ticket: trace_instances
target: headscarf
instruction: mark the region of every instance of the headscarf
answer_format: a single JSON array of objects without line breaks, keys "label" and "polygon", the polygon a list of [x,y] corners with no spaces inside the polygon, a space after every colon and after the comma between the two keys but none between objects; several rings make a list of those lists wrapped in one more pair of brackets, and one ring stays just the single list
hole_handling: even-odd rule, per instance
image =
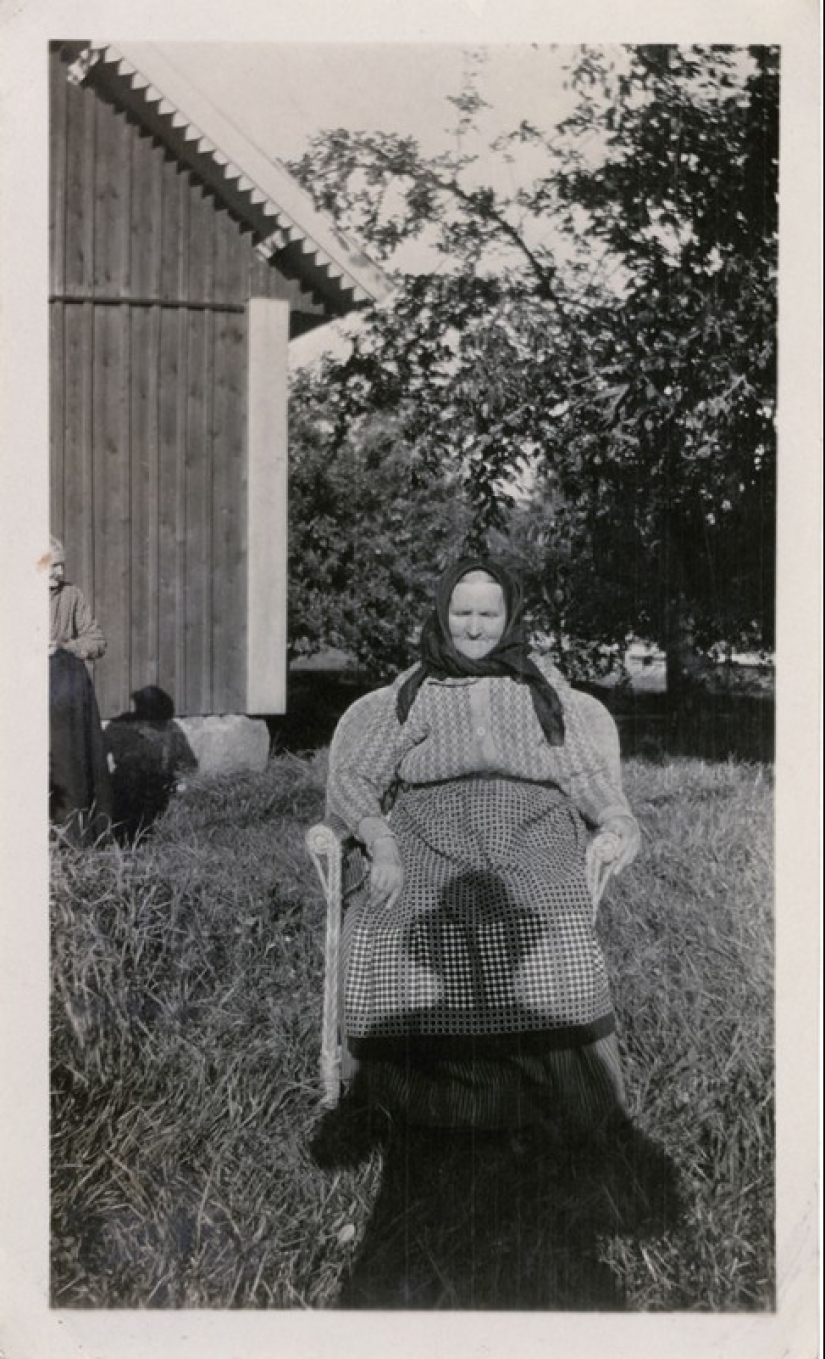
[{"label": "headscarf", "polygon": [[62,542],[52,534],[49,541],[50,543],[50,562],[53,564],[65,562],[65,554]]},{"label": "headscarf", "polygon": [[[459,560],[444,571],[436,589],[435,609],[424,624],[420,644],[421,662],[400,689],[397,700],[397,714],[402,724],[406,721],[418,691],[427,677],[438,678],[488,676],[506,677],[529,685],[536,715],[549,744],[560,745],[564,743],[564,722],[561,702],[555,690],[529,655],[529,639],[523,619],[523,603],[521,585],[516,576],[501,562],[483,557],[467,557]],[[465,656],[456,649],[449,632],[449,602],[456,586],[468,573],[483,571],[500,585],[504,598],[506,622],[503,634],[487,654],[477,659]]]}]

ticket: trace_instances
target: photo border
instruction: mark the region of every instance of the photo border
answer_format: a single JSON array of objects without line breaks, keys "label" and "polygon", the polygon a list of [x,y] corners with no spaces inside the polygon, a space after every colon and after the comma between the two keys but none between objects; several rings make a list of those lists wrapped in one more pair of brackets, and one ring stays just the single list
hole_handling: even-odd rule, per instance
[{"label": "photo border", "polygon": [[[121,0],[86,3],[17,3],[0,0],[0,493],[4,662],[0,684],[0,862],[3,1090],[0,1159],[4,1211],[0,1253],[0,1351],[8,1359],[138,1359],[255,1359],[284,1353],[301,1359],[430,1356],[562,1355],[564,1359],[684,1359],[717,1355],[727,1359],[805,1359],[816,1354],[819,1323],[818,1193],[820,1080],[819,1023],[819,753],[821,677],[821,312],[819,10],[810,0],[694,0],[691,4],[588,0],[388,0],[281,0],[277,5],[239,0],[152,0],[140,8]],[[68,1311],[48,1307],[48,920],[46,692],[47,617],[42,556],[48,547],[47,248],[47,42],[55,38],[108,37],[116,40],[295,42],[318,40],[326,42],[544,43],[613,42],[779,44],[781,55],[779,469],[776,843],[777,847],[778,1301],[776,1313],[679,1314],[230,1312]]]}]

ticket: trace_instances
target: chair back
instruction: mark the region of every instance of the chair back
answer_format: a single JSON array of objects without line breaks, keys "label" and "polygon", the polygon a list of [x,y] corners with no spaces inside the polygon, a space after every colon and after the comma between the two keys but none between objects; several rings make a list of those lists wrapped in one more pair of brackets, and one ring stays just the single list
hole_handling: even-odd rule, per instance
[{"label": "chair back", "polygon": [[614,719],[604,704],[593,696],[582,691],[574,690],[573,696],[576,709],[589,731],[598,750],[604,755],[612,778],[621,787],[621,761],[619,735]]}]

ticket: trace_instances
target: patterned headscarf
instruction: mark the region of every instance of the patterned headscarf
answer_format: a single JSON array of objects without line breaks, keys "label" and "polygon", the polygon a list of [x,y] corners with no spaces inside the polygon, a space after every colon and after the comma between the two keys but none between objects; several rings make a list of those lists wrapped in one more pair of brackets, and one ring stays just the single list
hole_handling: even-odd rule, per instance
[{"label": "patterned headscarf", "polygon": [[[423,627],[420,645],[421,663],[400,688],[397,701],[397,713],[402,724],[406,721],[418,691],[426,678],[481,676],[507,677],[530,686],[536,714],[548,743],[560,746],[564,741],[564,724],[562,706],[556,691],[529,656],[529,640],[523,620],[522,590],[517,578],[503,563],[485,557],[469,557],[461,559],[445,570],[437,586],[435,608]],[[506,615],[505,630],[495,645],[484,657],[476,659],[465,656],[456,649],[449,632],[449,606],[452,593],[459,581],[472,572],[484,572],[499,584],[503,592]]]}]

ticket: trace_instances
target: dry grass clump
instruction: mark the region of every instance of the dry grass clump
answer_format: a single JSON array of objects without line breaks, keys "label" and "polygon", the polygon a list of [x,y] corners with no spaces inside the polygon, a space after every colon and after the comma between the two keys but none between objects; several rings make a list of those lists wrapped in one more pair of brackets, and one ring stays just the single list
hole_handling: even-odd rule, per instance
[{"label": "dry grass clump", "polygon": [[589,1158],[534,1137],[378,1135],[342,1116],[319,1121],[317,1063],[324,911],[302,836],[323,808],[324,755],[310,760],[279,756],[262,775],[195,782],[138,845],[81,851],[55,843],[52,874],[53,1062],[53,1304],[66,1307],[523,1307],[693,1309],[763,1308],[772,1306],[772,1060],[771,787],[762,766],[629,763],[626,786],[646,833],[644,857],[610,891],[601,913],[637,1122],[649,1140]]}]

